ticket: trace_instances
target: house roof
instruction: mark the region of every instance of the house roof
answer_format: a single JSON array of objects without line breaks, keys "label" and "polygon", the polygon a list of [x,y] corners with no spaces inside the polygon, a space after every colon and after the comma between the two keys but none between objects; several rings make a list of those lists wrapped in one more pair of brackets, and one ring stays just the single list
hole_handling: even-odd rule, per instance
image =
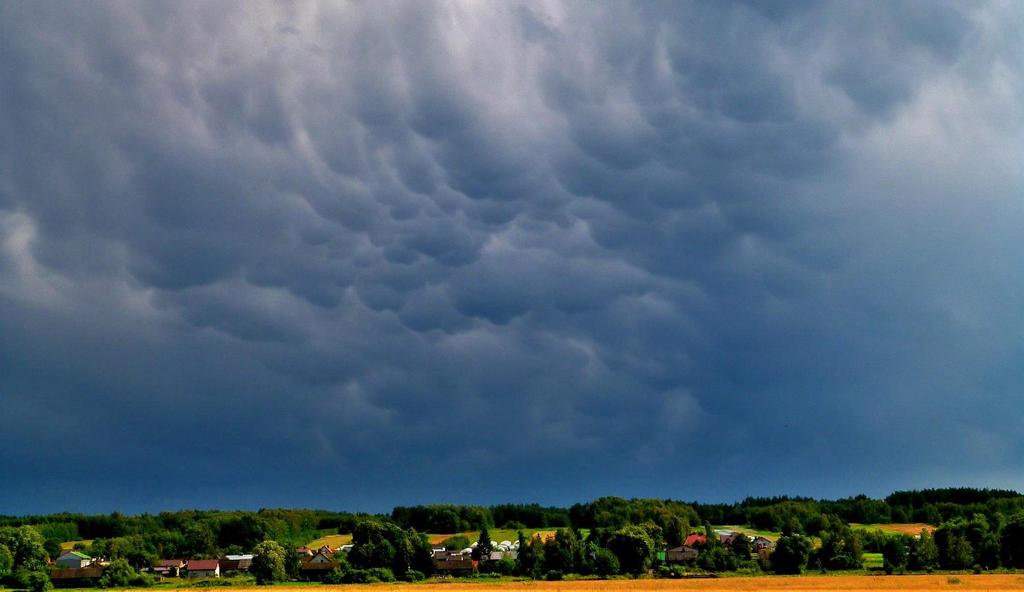
[{"label": "house roof", "polygon": [[706,544],[706,535],[702,534],[695,533],[690,535],[686,538],[684,542],[684,546],[693,546],[699,544]]},{"label": "house roof", "polygon": [[181,559],[160,559],[156,562],[158,567],[179,567],[183,565],[184,561]]},{"label": "house roof", "polygon": [[91,557],[85,554],[78,551],[73,550],[69,550],[61,554],[57,559],[68,557],[74,557],[80,559],[92,559]]},{"label": "house roof", "polygon": [[225,559],[230,561],[234,561],[253,560],[254,555],[250,554],[234,555],[228,554],[230,555],[225,555]]},{"label": "house roof", "polygon": [[187,562],[187,569],[192,570],[215,570],[219,568],[219,561],[215,559],[211,560],[202,560],[194,559]]}]

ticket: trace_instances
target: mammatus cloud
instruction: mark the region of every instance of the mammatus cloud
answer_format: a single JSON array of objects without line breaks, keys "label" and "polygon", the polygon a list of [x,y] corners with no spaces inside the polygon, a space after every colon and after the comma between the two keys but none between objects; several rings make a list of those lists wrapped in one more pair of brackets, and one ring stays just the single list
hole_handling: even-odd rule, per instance
[{"label": "mammatus cloud", "polygon": [[0,9],[0,401],[10,422],[0,433],[0,471],[13,477],[0,498],[5,511],[145,509],[201,505],[317,505],[379,510],[404,501],[527,499],[563,503],[607,493],[724,500],[762,492],[841,495],[951,482],[1020,487],[1022,266],[1024,120],[1019,7],[1010,3],[693,3],[594,4],[569,3],[263,4],[10,4]]}]

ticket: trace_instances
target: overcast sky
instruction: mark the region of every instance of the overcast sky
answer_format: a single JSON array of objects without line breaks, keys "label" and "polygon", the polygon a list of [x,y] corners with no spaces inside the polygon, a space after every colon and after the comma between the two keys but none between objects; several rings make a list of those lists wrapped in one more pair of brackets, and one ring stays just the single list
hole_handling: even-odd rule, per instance
[{"label": "overcast sky", "polygon": [[483,2],[448,3],[2,2],[0,10],[0,513],[299,506],[378,511],[409,503],[535,501],[560,505],[610,495],[730,501],[754,494],[884,495],[897,488],[960,485],[1024,488],[1024,8],[1021,2]]}]

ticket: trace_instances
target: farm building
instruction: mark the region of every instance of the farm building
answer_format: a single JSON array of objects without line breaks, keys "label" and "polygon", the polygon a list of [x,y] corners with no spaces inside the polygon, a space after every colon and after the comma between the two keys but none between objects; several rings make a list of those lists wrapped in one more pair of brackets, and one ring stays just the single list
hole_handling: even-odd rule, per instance
[{"label": "farm building", "polygon": [[477,566],[468,553],[454,553],[436,554],[434,556],[435,570],[440,574],[463,574],[472,573]]},{"label": "farm building", "polygon": [[689,563],[695,561],[699,554],[698,549],[684,545],[668,549],[665,554],[665,561],[668,563]]},{"label": "farm building", "polygon": [[64,587],[90,587],[95,586],[97,581],[103,576],[103,567],[95,566],[97,567],[67,568],[54,569],[50,574],[50,578],[55,586]]},{"label": "farm building", "polygon": [[93,558],[85,554],[78,551],[68,551],[58,556],[54,563],[61,568],[71,568],[76,569],[89,566],[93,562]]},{"label": "farm building", "polygon": [[763,550],[769,550],[774,549],[775,543],[768,539],[762,536],[757,536],[752,539],[751,543],[751,547],[755,552]]},{"label": "farm building", "polygon": [[252,563],[253,555],[251,554],[243,554],[241,555],[226,555],[219,560],[221,573],[232,571],[248,571]]},{"label": "farm building", "polygon": [[219,561],[215,559],[209,560],[204,560],[192,559],[187,561],[186,568],[188,578],[211,577],[220,577],[221,573]]},{"label": "farm building", "polygon": [[181,559],[161,559],[156,561],[155,565],[151,568],[151,572],[162,577],[180,577],[185,567],[185,561]]}]

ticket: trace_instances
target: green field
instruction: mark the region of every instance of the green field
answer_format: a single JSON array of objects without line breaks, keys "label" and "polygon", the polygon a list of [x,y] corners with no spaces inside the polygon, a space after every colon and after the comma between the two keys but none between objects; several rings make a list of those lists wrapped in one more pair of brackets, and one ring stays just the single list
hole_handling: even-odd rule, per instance
[{"label": "green field", "polygon": [[772,541],[776,541],[781,535],[781,533],[767,530],[760,530],[744,526],[734,525],[720,525],[718,526],[713,526],[714,529],[721,530],[726,530],[743,534],[751,538],[758,536],[762,536]]},{"label": "green field", "polygon": [[880,530],[887,534],[902,534],[912,536],[920,534],[921,530],[926,530],[931,534],[937,529],[933,525],[922,523],[902,523],[880,524],[868,524],[850,523],[850,526],[855,529],[870,530]]},{"label": "green field", "polygon": [[865,569],[881,569],[883,566],[883,558],[882,553],[864,552],[863,555],[863,565]]}]

